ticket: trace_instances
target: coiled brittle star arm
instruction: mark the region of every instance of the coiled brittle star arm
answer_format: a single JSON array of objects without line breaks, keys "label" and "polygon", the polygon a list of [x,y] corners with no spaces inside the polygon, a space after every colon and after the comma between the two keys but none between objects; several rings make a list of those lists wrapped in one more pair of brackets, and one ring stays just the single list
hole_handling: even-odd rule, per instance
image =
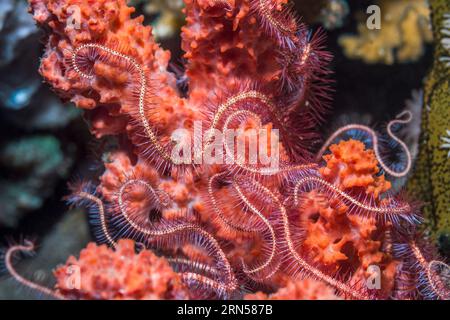
[{"label": "coiled brittle star arm", "polygon": [[291,50],[295,47],[296,41],[296,35],[298,27],[294,14],[289,9],[285,7],[280,10],[274,2],[270,0],[251,0],[250,5],[251,3],[252,10],[260,19],[262,23],[262,26],[266,33],[275,38],[280,46]]},{"label": "coiled brittle star arm", "polygon": [[117,244],[117,243],[114,239],[109,232],[105,215],[105,210],[103,202],[101,199],[87,192],[82,191],[76,193],[77,196],[83,199],[90,201],[95,204],[98,208],[98,213],[101,231],[107,242],[112,248],[116,248]]},{"label": "coiled brittle star arm", "polygon": [[197,261],[193,261],[188,259],[182,258],[176,257],[178,258],[167,258],[168,262],[172,265],[183,270],[196,271],[195,273],[199,273],[202,272],[215,277],[219,277],[220,275],[219,271],[215,268],[207,264],[201,263]]},{"label": "coiled brittle star arm", "polygon": [[129,216],[123,197],[125,190],[129,185],[137,183],[147,188],[157,196],[156,192],[151,185],[144,181],[140,180],[130,180],[121,187],[118,196],[118,204],[122,215],[128,225],[140,234],[148,238],[155,238],[168,237],[187,232],[202,238],[207,245],[211,246],[211,250],[218,258],[218,266],[217,270],[221,270],[225,272],[225,278],[224,283],[218,286],[219,283],[204,276],[199,275],[193,276],[194,273],[188,272],[183,275],[187,280],[198,281],[205,281],[203,285],[222,291],[224,290],[228,293],[235,291],[237,287],[237,283],[231,266],[225,254],[216,239],[210,234],[195,224],[187,223],[183,223],[176,225],[161,226],[161,228],[151,228],[145,227],[136,222]]},{"label": "coiled brittle star arm", "polygon": [[[399,178],[406,176],[411,171],[412,161],[411,154],[406,144],[392,132],[392,127],[397,124],[406,124],[412,121],[412,115],[410,111],[404,111],[397,116],[396,119],[390,121],[387,126],[387,132],[390,138],[397,142],[405,154],[406,162],[404,169],[400,171],[393,171],[384,161],[380,151],[379,139],[376,132],[369,127],[357,124],[349,124],[339,129],[332,134],[324,144],[319,152],[317,153],[316,160],[319,161],[328,148],[337,137],[346,132],[352,130],[357,130],[365,132],[371,137],[375,154],[380,165],[386,173],[394,177]],[[400,119],[405,116],[407,116],[404,119]]]},{"label": "coiled brittle star arm", "polygon": [[[256,90],[248,90],[235,95],[229,98],[223,103],[219,107],[214,115],[208,132],[213,133],[223,119],[223,125],[221,129],[225,133],[229,131],[229,126],[232,121],[240,116],[245,116],[254,119],[261,128],[262,125],[261,116],[255,112],[250,110],[236,110],[230,114],[226,114],[228,110],[240,102],[248,100],[256,100],[256,102],[261,104],[263,108],[273,116],[278,123],[282,123],[281,119],[278,116],[275,107],[268,96]],[[282,164],[275,167],[262,167],[250,166],[245,163],[245,159],[240,158],[236,159],[234,154],[226,140],[224,144],[226,155],[235,160],[234,164],[245,172],[266,176],[272,176],[287,172],[315,167],[317,164],[288,165]],[[211,137],[207,135],[204,150],[211,144]],[[274,150],[270,150],[270,152],[274,152]]]},{"label": "coiled brittle star arm", "polygon": [[292,239],[291,231],[289,227],[289,221],[286,209],[277,196],[269,189],[261,185],[256,181],[254,181],[264,192],[274,203],[279,208],[282,220],[282,226],[284,235],[288,248],[289,253],[303,270],[304,271],[311,276],[326,283],[340,292],[359,300],[369,299],[368,294],[362,293],[343,282],[340,281],[324,273],[320,270],[310,264],[304,259],[299,254],[294,246]]},{"label": "coiled brittle star arm", "polygon": [[450,299],[450,289],[448,284],[444,283],[440,277],[432,268],[436,266],[441,266],[449,270],[449,266],[441,261],[433,260],[428,262],[415,242],[411,241],[409,245],[414,256],[418,263],[418,264],[423,271],[426,276],[430,289],[434,292],[439,299],[446,300]]},{"label": "coiled brittle star arm", "polygon": [[[441,300],[450,300],[450,287],[449,289],[450,281],[450,266],[442,261],[434,260],[428,264],[427,271],[427,278],[429,279],[431,288]],[[441,279],[439,275],[436,275],[436,272],[433,270],[437,267],[440,267],[446,270],[447,274],[444,274],[444,279]]]},{"label": "coiled brittle star arm", "polygon": [[294,189],[294,203],[297,207],[299,203],[299,192],[302,187],[310,183],[314,183],[325,189],[335,195],[337,195],[346,201],[349,205],[354,206],[361,210],[375,215],[376,218],[383,220],[393,220],[394,222],[398,220],[398,218],[403,218],[407,221],[414,222],[416,219],[415,215],[411,213],[411,207],[407,202],[398,206],[374,206],[360,201],[342,190],[338,187],[319,177],[312,176],[303,178],[296,182]]},{"label": "coiled brittle star arm", "polygon": [[209,179],[208,184],[208,195],[214,211],[223,224],[229,228],[239,232],[248,233],[257,233],[261,231],[261,228],[255,227],[256,228],[250,227],[246,227],[235,223],[231,221],[225,217],[217,202],[217,200],[214,194],[213,185],[214,181],[225,174],[223,173],[219,173],[214,175]]},{"label": "coiled brittle star arm", "polygon": [[254,206],[244,194],[242,190],[237,183],[235,179],[233,182],[233,186],[237,192],[239,196],[245,204],[253,213],[259,217],[266,227],[270,234],[270,253],[266,260],[259,266],[252,269],[249,269],[246,264],[242,261],[243,266],[245,274],[254,274],[265,269],[271,264],[275,257],[276,249],[276,237],[274,229],[267,218]]},{"label": "coiled brittle star arm", "polygon": [[[236,104],[242,101],[250,99],[254,99],[264,104],[268,108],[271,113],[275,114],[275,107],[267,96],[260,92],[255,90],[249,90],[240,93],[229,98],[223,103],[218,107],[217,111],[214,115],[213,120],[211,124],[210,129],[217,129],[217,126],[223,115],[227,110]],[[209,139],[207,139],[207,143],[209,143]]]},{"label": "coiled brittle star arm", "polygon": [[[317,165],[313,163],[309,164],[295,165],[279,165],[275,167],[268,167],[256,168],[245,164],[245,159],[238,158],[235,162],[236,165],[245,171],[252,173],[257,174],[268,176],[291,171],[307,169],[316,167]],[[224,132],[228,132],[230,123],[235,118],[242,115],[250,117],[256,120],[260,128],[262,125],[261,120],[257,114],[251,111],[247,110],[238,110],[227,117],[224,123],[223,130]],[[228,144],[228,141],[225,141],[224,145],[226,154],[234,160],[234,155]],[[274,152],[274,150],[270,150],[270,152]]]},{"label": "coiled brittle star arm", "polygon": [[100,44],[92,43],[87,43],[75,48],[72,54],[71,63],[74,70],[82,77],[86,79],[93,79],[94,75],[87,74],[82,71],[77,62],[78,57],[81,51],[87,49],[91,49],[98,50],[113,57],[121,59],[128,63],[134,71],[138,72],[139,78],[139,96],[138,103],[139,117],[145,132],[151,143],[161,157],[166,161],[174,165],[174,163],[171,157],[159,142],[156,134],[146,118],[145,111],[145,98],[148,89],[148,85],[145,73],[143,67],[134,58]]},{"label": "coiled brittle star arm", "polygon": [[14,269],[12,261],[15,253],[22,252],[34,252],[34,245],[29,241],[25,241],[24,245],[16,245],[12,246],[6,251],[5,256],[5,264],[8,271],[13,278],[21,284],[46,296],[54,298],[54,299],[63,300],[66,298],[54,290],[53,290],[33,282],[23,277]]},{"label": "coiled brittle star arm", "polygon": [[275,258],[276,248],[276,237],[274,229],[267,218],[256,208],[244,194],[243,190],[242,190],[234,179],[232,186],[236,192],[241,201],[249,208],[251,212],[257,216],[264,226],[247,226],[233,222],[225,217],[217,202],[213,189],[213,182],[220,177],[224,175],[224,173],[219,173],[214,175],[209,179],[208,188],[208,194],[214,210],[221,222],[229,229],[242,233],[247,233],[258,234],[265,231],[269,231],[270,235],[270,253],[266,260],[257,267],[250,269],[242,259],[241,261],[244,273],[255,281],[262,281],[271,278],[279,269],[279,264],[270,272],[266,275],[262,277],[256,277],[255,274],[269,267],[269,266]]}]

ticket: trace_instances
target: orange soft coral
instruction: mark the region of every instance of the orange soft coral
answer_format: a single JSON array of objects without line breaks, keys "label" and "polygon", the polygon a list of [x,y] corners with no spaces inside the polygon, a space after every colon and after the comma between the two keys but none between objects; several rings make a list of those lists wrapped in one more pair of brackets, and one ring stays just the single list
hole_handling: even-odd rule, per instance
[{"label": "orange soft coral", "polygon": [[[198,186],[190,175],[186,174],[183,180],[181,181],[170,178],[162,179],[156,169],[140,159],[135,165],[126,152],[111,152],[105,164],[105,171],[100,178],[101,183],[99,189],[105,200],[112,202],[116,200],[121,187],[126,183],[132,180],[137,180],[144,181],[155,189],[160,190],[159,197],[164,204],[163,216],[171,221],[181,217],[188,217],[194,208],[199,212],[203,212],[203,208],[199,198]],[[136,212],[140,212],[144,214],[149,214],[149,208],[153,206],[147,196],[149,191],[144,188],[134,188],[130,187],[126,192],[133,196],[127,200],[128,210]]]},{"label": "orange soft coral", "polygon": [[289,282],[286,287],[281,288],[276,292],[272,294],[267,294],[260,291],[256,293],[252,294],[248,294],[243,297],[247,300],[337,300],[340,298],[335,295],[332,289],[321,282],[310,279],[306,279],[302,280],[298,280]]},{"label": "orange soft coral", "polygon": [[254,16],[250,14],[250,1],[236,0],[231,1],[225,0],[230,5],[230,10],[215,10],[211,4],[218,2],[211,0],[197,1],[187,0],[185,12],[198,12],[198,14],[186,16],[187,25],[182,28],[182,48],[185,52],[184,57],[189,60],[187,74],[190,79],[190,85],[192,89],[194,102],[199,97],[204,100],[203,95],[207,95],[210,90],[219,90],[218,86],[223,86],[227,89],[232,88],[234,84],[232,78],[250,80],[256,78],[266,82],[272,81],[277,75],[278,69],[274,60],[266,58],[275,55],[274,42],[266,38],[264,42],[258,40],[264,35]]},{"label": "orange soft coral", "polygon": [[[57,280],[57,285],[58,292],[67,298],[86,299],[103,299],[114,300],[137,299],[142,300],[179,299],[189,299],[189,293],[187,288],[183,286],[180,276],[174,272],[165,258],[158,257],[150,251],[144,250],[136,255],[134,241],[128,240],[119,240],[115,252],[104,245],[98,246],[92,243],[82,250],[78,259],[72,256],[68,260],[65,265],[57,268],[54,273]],[[73,288],[74,281],[73,276],[80,276],[79,287]],[[76,267],[79,271],[74,272]]]},{"label": "orange soft coral", "polygon": [[[46,49],[46,54],[41,61],[40,72],[46,81],[51,83],[60,96],[75,103],[78,107],[89,110],[92,123],[91,129],[97,137],[120,133],[126,130],[128,113],[134,108],[127,84],[132,81],[132,77],[129,73],[101,61],[96,61],[94,67],[99,80],[92,82],[83,82],[79,75],[64,63],[69,59],[73,49],[86,42],[96,42],[100,41],[107,46],[118,48],[139,61],[159,84],[158,90],[160,97],[164,97],[163,102],[160,106],[158,117],[155,121],[161,124],[161,128],[182,123],[193,114],[192,107],[187,108],[182,100],[178,98],[175,75],[166,71],[170,58],[170,52],[162,50],[153,40],[151,27],[142,26],[143,16],[131,20],[131,14],[136,10],[132,7],[128,7],[125,0],[112,1],[108,0],[93,1],[89,0],[49,1],[31,0],[30,3],[35,20],[40,24],[44,24],[50,27],[53,32],[49,40],[49,45]],[[71,24],[77,17],[72,15],[68,12],[74,12],[68,8],[79,8],[80,15],[79,27]],[[172,112],[176,107],[177,113]]]},{"label": "orange soft coral", "polygon": [[[312,255],[314,260],[329,267],[335,272],[339,270],[352,273],[367,270],[370,265],[380,266],[382,270],[383,289],[388,292],[392,289],[396,263],[392,261],[392,257],[383,251],[382,244],[385,239],[386,228],[380,224],[373,218],[368,218],[357,215],[348,215],[349,208],[341,203],[339,199],[331,199],[313,191],[307,197],[308,201],[300,215],[301,224],[305,229],[304,250]],[[375,197],[389,189],[391,185],[383,176],[378,176],[379,169],[377,161],[372,150],[366,150],[364,144],[358,141],[350,140],[341,142],[330,147],[331,154],[324,156],[327,165],[319,170],[321,174],[327,181],[331,181],[343,190],[349,190],[353,188],[361,188],[368,193],[374,193]]]},{"label": "orange soft coral", "polygon": [[378,176],[379,171],[378,162],[373,151],[369,149],[365,151],[365,146],[362,142],[354,140],[349,141],[330,146],[331,154],[323,156],[327,164],[325,168],[321,168],[320,172],[326,180],[338,185],[344,189],[356,187],[361,187],[367,190],[368,193],[372,193],[377,199],[379,194],[382,194],[391,188],[391,183],[385,180],[385,175]]}]

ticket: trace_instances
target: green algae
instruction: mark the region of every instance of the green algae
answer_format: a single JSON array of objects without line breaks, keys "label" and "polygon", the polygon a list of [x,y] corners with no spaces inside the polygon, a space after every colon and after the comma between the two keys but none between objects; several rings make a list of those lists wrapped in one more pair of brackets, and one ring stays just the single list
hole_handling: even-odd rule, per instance
[{"label": "green algae", "polygon": [[450,3],[446,0],[430,0],[432,24],[434,39],[434,60],[432,68],[426,79],[424,89],[424,104],[422,114],[422,123],[419,153],[413,174],[408,184],[408,191],[423,202],[426,230],[439,245],[442,252],[450,256],[450,165],[449,150],[443,147],[443,138],[449,136],[447,132],[450,128],[450,67],[444,58],[450,56],[448,49],[444,45],[444,37],[450,38],[443,31],[446,18],[444,14],[450,14]]}]

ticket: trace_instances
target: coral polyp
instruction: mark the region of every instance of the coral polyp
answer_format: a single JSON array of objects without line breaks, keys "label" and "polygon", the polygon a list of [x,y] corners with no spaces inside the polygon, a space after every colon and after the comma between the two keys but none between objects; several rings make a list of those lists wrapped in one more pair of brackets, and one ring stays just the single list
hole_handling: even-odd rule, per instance
[{"label": "coral polyp", "polygon": [[[132,18],[133,9],[123,0],[29,0],[31,12],[39,26],[47,31],[46,51],[41,62],[40,73],[57,94],[84,110],[92,132],[98,138],[116,139],[117,148],[104,154],[104,172],[99,176],[84,177],[88,182],[73,183],[68,203],[89,208],[98,245],[93,243],[54,272],[58,284],[54,289],[44,288],[22,278],[9,263],[11,275],[25,285],[55,298],[77,299],[239,299],[302,296],[293,292],[304,283],[326,296],[350,299],[376,299],[403,298],[448,299],[447,266],[443,260],[416,245],[422,220],[417,206],[392,191],[390,179],[405,177],[410,172],[412,159],[408,147],[395,131],[399,125],[408,125],[412,114],[406,111],[387,124],[387,138],[382,140],[372,128],[360,125],[342,127],[320,147],[320,125],[326,116],[330,99],[331,54],[325,51],[323,33],[314,33],[302,24],[286,0],[185,1],[186,25],[181,29],[186,71],[180,76],[168,71],[170,55],[154,41],[150,27],[143,26],[141,17]],[[79,28],[68,27],[67,9],[75,4],[81,11]],[[67,287],[67,269],[74,266],[80,269],[82,281],[74,288]],[[342,140],[342,135],[351,130],[366,134],[365,144],[354,137]],[[382,147],[401,155],[398,161],[387,162]],[[8,256],[19,250],[32,250],[27,245],[10,248]],[[178,84],[181,77],[186,81],[187,92],[182,92]],[[415,285],[412,293],[406,282]]]}]

